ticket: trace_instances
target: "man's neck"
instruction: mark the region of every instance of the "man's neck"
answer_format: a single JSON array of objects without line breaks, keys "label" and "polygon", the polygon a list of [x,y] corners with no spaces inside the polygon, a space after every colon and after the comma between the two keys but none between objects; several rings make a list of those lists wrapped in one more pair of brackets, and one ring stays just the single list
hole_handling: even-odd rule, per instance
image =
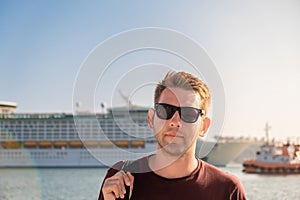
[{"label": "man's neck", "polygon": [[177,178],[184,177],[189,175],[196,169],[198,165],[198,161],[194,155],[194,154],[187,153],[178,157],[173,157],[167,156],[160,152],[154,155],[149,158],[149,166],[152,171],[160,176],[167,178]]}]

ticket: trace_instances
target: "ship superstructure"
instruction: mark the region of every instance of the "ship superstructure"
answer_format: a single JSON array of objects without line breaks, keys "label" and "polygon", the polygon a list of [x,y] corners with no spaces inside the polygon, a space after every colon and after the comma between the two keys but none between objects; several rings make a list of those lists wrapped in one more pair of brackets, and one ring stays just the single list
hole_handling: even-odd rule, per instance
[{"label": "ship superstructure", "polygon": [[[152,131],[148,128],[147,119],[148,108],[135,106],[125,107],[110,109],[107,112],[94,114],[86,112],[78,112],[76,115],[63,113],[14,113],[14,109],[18,106],[14,103],[8,102],[0,102],[0,108],[6,112],[0,113],[0,167],[101,167],[110,166],[120,160],[129,160],[136,159],[143,156],[155,153],[157,147],[156,140]],[[224,166],[236,156],[246,145],[239,142],[218,143],[215,141],[202,141],[197,144],[196,155],[207,156],[201,154],[197,149],[201,149],[202,152],[210,152],[206,158],[211,164]],[[217,151],[222,147],[223,151]],[[218,148],[214,147],[216,143]]]},{"label": "ship superstructure", "polygon": [[[156,147],[155,139],[152,132],[148,129],[147,120],[147,108],[135,108],[130,110],[128,118],[128,113],[121,109],[116,111],[102,114],[81,114],[74,116],[70,114],[59,113],[17,114],[10,112],[0,114],[0,166],[104,166],[111,165],[119,160],[128,159],[133,159],[139,156],[155,151]],[[121,123],[128,129],[123,131],[118,123]],[[81,124],[74,123],[74,117]],[[101,129],[101,134],[98,133]]]}]

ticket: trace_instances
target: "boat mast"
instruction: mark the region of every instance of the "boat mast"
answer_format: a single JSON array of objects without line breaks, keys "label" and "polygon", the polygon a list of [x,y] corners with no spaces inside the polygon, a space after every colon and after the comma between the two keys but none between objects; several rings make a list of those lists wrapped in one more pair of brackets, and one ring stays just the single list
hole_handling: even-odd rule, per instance
[{"label": "boat mast", "polygon": [[265,125],[265,128],[264,128],[266,136],[266,144],[269,145],[269,131],[271,127],[271,126],[268,125],[268,121]]}]

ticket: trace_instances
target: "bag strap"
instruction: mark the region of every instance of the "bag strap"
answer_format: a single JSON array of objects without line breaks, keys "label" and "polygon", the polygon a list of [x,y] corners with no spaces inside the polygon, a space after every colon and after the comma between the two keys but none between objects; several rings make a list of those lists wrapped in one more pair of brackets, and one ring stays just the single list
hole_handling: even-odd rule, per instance
[{"label": "bag strap", "polygon": [[133,161],[129,160],[125,160],[120,170],[123,170],[125,173],[129,171],[130,173],[132,169],[131,163],[132,165]]},{"label": "bag strap", "polygon": [[[125,173],[129,171],[130,173],[131,169],[131,165],[133,162],[134,161],[126,160],[125,160],[120,170],[123,170]],[[116,199],[119,200],[129,200],[130,188],[129,186],[125,185],[126,193],[124,196],[125,196],[123,199],[119,198]]]}]

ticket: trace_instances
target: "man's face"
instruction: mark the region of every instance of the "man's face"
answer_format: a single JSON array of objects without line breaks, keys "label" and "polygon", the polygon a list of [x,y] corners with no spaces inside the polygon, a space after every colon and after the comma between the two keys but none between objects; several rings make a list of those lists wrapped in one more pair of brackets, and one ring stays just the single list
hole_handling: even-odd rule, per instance
[{"label": "man's face", "polygon": [[[192,123],[188,123],[181,120],[180,116],[177,110],[170,120],[160,119],[157,115],[154,110],[150,110],[148,118],[150,127],[153,129],[158,143],[158,148],[172,156],[180,156],[185,153],[189,152],[194,154],[195,146],[197,138],[202,131],[203,120],[200,115],[196,122]],[[192,90],[186,90],[179,88],[166,88],[161,95],[158,103],[164,103],[179,107],[192,107],[200,109],[199,107],[201,100],[200,95]]]}]

